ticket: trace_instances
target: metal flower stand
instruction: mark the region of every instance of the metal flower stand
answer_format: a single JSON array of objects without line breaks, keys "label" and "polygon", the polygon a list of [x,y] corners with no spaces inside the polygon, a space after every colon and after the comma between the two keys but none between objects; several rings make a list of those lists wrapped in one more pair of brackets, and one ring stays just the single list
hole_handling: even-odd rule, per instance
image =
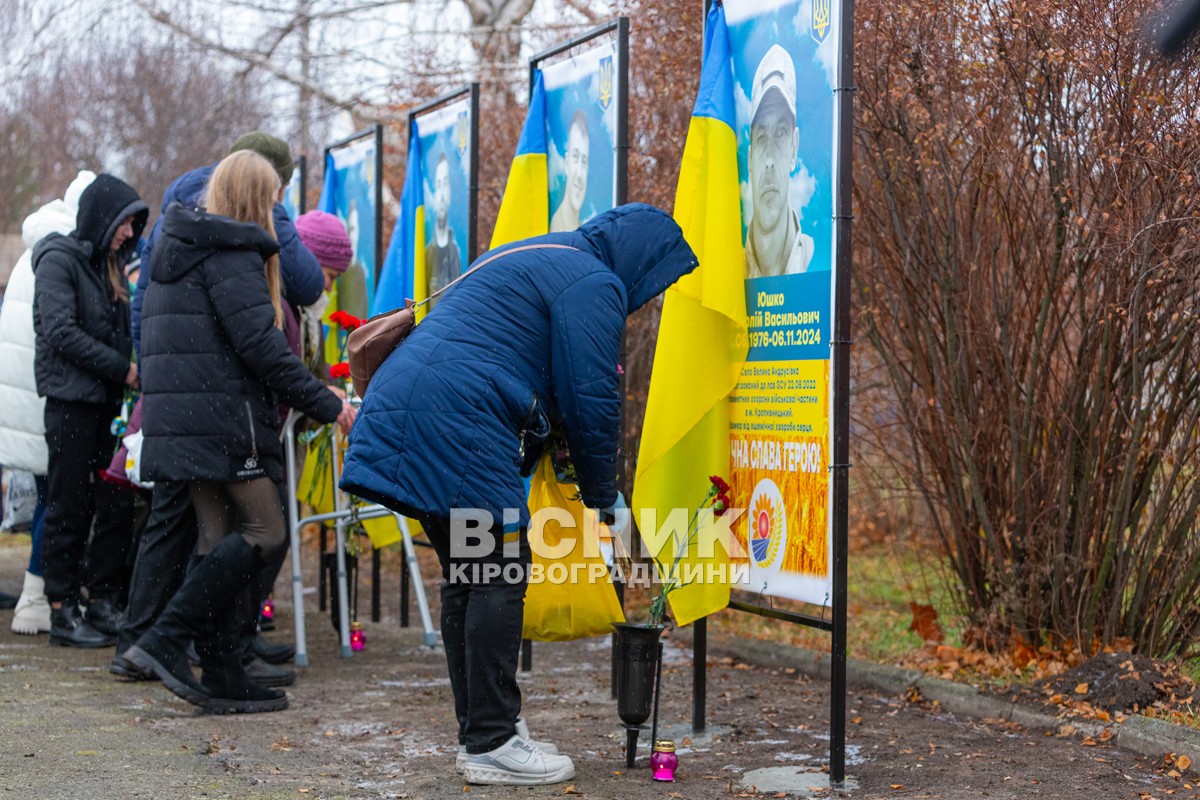
[{"label": "metal flower stand", "polygon": [[303,598],[304,589],[301,565],[301,549],[300,534],[303,527],[310,523],[333,522],[335,529],[336,578],[338,600],[340,656],[348,659],[352,652],[350,637],[348,577],[346,563],[346,529],[353,522],[393,516],[400,529],[405,557],[405,567],[414,578],[412,583],[424,632],[424,642],[428,647],[436,644],[437,634],[432,621],[412,538],[405,518],[378,504],[354,507],[345,493],[337,489],[340,478],[340,452],[336,434],[331,431],[331,456],[335,511],[299,518],[298,479],[295,425],[302,415],[293,410],[285,423],[283,434],[289,488],[287,509],[290,536],[296,655],[296,666],[308,666],[308,659]]}]

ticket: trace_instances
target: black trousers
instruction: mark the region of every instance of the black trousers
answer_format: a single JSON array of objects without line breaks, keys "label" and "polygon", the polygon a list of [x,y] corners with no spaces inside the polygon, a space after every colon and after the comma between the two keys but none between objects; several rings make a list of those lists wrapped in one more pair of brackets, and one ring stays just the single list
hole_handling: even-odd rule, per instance
[{"label": "black trousers", "polygon": [[47,499],[42,545],[42,566],[47,596],[52,603],[79,597],[81,585],[87,587],[89,597],[115,599],[122,594],[128,580],[128,559],[132,544],[135,492],[115,486],[100,479],[97,473],[110,462],[117,442],[109,427],[120,405],[65,402],[47,398],[45,409],[46,436],[49,452]]},{"label": "black trousers", "polygon": [[[451,541],[451,521],[447,518],[433,517],[420,520],[440,560],[443,575],[441,619],[442,631],[459,730],[459,741],[470,754],[483,753],[498,747],[514,735],[522,700],[516,678],[521,640],[525,594],[531,557],[525,529],[516,532],[516,547],[503,547],[504,533],[499,525],[490,531],[496,545],[487,555],[466,557],[459,554]],[[488,577],[488,570],[498,573]]]},{"label": "black trousers", "polygon": [[119,656],[152,626],[183,581],[188,560],[196,547],[197,525],[186,482],[158,481],[153,488],[149,517],[138,541],[136,557],[130,581],[129,599],[120,624],[116,651]]}]

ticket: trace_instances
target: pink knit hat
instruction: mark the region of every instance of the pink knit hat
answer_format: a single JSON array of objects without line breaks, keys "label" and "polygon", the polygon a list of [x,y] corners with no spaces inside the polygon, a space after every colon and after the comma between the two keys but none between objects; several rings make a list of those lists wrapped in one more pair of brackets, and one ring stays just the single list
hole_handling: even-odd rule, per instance
[{"label": "pink knit hat", "polygon": [[301,241],[314,255],[322,267],[341,273],[346,271],[353,256],[352,246],[343,223],[334,215],[314,209],[296,218],[295,226]]}]

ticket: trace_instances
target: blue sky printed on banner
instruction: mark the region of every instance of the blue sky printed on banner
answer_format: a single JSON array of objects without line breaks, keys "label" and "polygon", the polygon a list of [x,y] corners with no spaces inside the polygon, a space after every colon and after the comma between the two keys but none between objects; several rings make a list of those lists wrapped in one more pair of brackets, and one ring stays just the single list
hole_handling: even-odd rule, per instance
[{"label": "blue sky printed on banner", "polygon": [[796,73],[796,100],[799,153],[797,167],[791,175],[789,187],[789,206],[797,212],[802,231],[814,239],[814,250],[808,271],[823,271],[832,269],[833,250],[832,231],[833,198],[834,100],[833,89],[836,78],[837,34],[829,31],[819,46],[811,32],[812,0],[727,0],[725,6],[732,52],[738,143],[739,176],[743,214],[743,237],[753,216],[752,198],[749,191],[747,153],[749,142],[752,83],[758,64],[772,44],[778,43],[791,55]]},{"label": "blue sky printed on banner", "polygon": [[[615,180],[618,100],[617,95],[617,76],[619,72],[615,43],[610,43],[575,55],[563,61],[542,66],[546,92],[547,160],[549,180],[549,208],[551,216],[563,201],[567,186],[566,155],[570,124],[577,109],[584,111],[588,123],[589,145],[586,195],[580,211],[580,223],[615,206]],[[602,90],[602,74],[609,77]]]},{"label": "blue sky printed on banner", "polygon": [[425,211],[425,242],[433,239],[436,222],[435,179],[437,164],[442,154],[446,154],[451,190],[448,221],[463,260],[464,267],[470,263],[469,243],[470,195],[469,177],[471,167],[470,134],[471,126],[469,97],[417,117],[416,121],[422,156],[423,200]]},{"label": "blue sky printed on banner", "polygon": [[285,189],[282,204],[293,221],[299,216],[300,200],[300,187],[303,180],[301,164],[296,163],[294,172],[292,177]]}]

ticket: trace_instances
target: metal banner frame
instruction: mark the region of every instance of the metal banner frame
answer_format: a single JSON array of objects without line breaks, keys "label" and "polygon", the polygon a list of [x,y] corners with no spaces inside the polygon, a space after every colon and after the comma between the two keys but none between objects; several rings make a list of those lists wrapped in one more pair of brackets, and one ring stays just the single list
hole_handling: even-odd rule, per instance
[{"label": "metal banner frame", "polygon": [[459,100],[464,97],[468,97],[471,117],[470,136],[471,166],[468,178],[469,184],[468,245],[467,264],[473,262],[479,254],[477,240],[478,214],[479,119],[480,102],[480,84],[475,82],[421,104],[407,113],[407,130],[410,138],[415,135],[417,118],[431,111]]},{"label": "metal banner frame", "polygon": [[529,60],[529,89],[531,94],[536,74],[543,62],[612,33],[616,33],[616,48],[620,63],[617,73],[617,87],[616,98],[617,104],[616,161],[614,169],[614,197],[616,206],[627,202],[628,179],[628,92],[629,18],[622,16],[593,28],[567,41],[536,54]]},{"label": "metal banner frame", "polygon": [[[374,270],[372,292],[377,288],[382,270],[384,253],[383,242],[383,124],[379,123],[373,126],[359,130],[326,146],[323,155],[323,169],[328,169],[330,152],[354,143],[362,139],[373,136],[375,140],[375,174],[373,191],[374,197]],[[381,618],[381,601],[380,588],[381,558],[379,550],[372,548],[372,559],[371,609],[370,613],[372,622],[379,622]],[[324,535],[322,535],[322,550],[324,545]],[[302,184],[302,200],[305,186]]]},{"label": "metal banner frame", "polygon": [[[852,168],[854,29],[854,0],[837,0],[839,8],[838,72],[835,99],[834,236],[836,247],[833,338],[830,342],[833,377],[833,396],[831,406],[832,449],[830,466],[832,489],[830,520],[832,544],[831,604],[829,617],[791,612],[732,599],[727,608],[831,632],[830,781],[837,787],[845,781],[848,523],[850,358],[851,338],[852,199],[853,181]],[[705,618],[693,624],[693,730],[699,732],[705,729],[707,633]],[[712,0],[704,0],[705,20]]]},{"label": "metal banner frame", "polygon": [[[543,62],[610,34],[615,34],[618,60],[616,100],[617,104],[616,159],[614,166],[614,196],[615,206],[628,202],[628,195],[629,49],[629,18],[622,16],[593,28],[562,43],[537,53],[530,59],[528,75],[530,96],[532,93],[536,74]],[[532,642],[523,639],[521,653],[521,671],[530,671],[532,667]],[[631,493],[629,478],[622,466],[623,462],[618,460],[618,483],[627,498]],[[612,664],[612,696],[616,698],[616,662],[615,655]],[[624,407],[622,402],[619,436],[623,442],[625,428]],[[614,581],[619,601],[623,604],[623,584]],[[623,398],[625,393],[624,374],[619,377],[618,391]],[[625,364],[627,352],[623,339],[620,352],[620,362]]]},{"label": "metal banner frame", "polygon": [[375,205],[374,214],[375,236],[375,264],[373,280],[376,286],[378,285],[384,253],[383,244],[383,124],[376,125],[362,129],[342,139],[327,145],[324,149],[324,163],[328,164],[330,152],[371,136],[375,136],[375,168],[374,195]]}]

